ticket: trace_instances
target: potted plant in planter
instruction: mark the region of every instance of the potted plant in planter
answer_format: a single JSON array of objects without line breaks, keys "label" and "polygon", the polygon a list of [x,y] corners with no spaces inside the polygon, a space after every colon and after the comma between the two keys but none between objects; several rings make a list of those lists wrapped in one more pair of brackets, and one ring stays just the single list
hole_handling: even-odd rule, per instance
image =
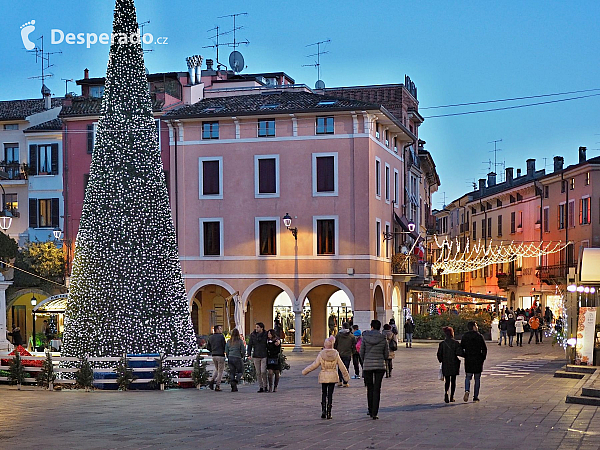
[{"label": "potted plant in planter", "polygon": [[92,367],[85,355],[80,362],[80,367],[75,374],[75,377],[77,386],[84,387],[86,392],[89,392],[93,385],[94,373]]},{"label": "potted plant in planter", "polygon": [[17,390],[21,390],[21,386],[25,378],[25,372],[20,355],[19,351],[15,351],[15,354],[10,364],[8,378],[11,385],[17,384]]},{"label": "potted plant in planter", "polygon": [[202,354],[198,354],[194,363],[193,366],[192,378],[195,385],[199,391],[202,387],[207,385],[210,373],[207,369],[207,363],[201,355]]},{"label": "potted plant in planter", "polygon": [[56,378],[56,374],[54,371],[53,363],[50,351],[46,351],[46,358],[42,367],[42,370],[38,373],[37,380],[38,386],[44,387],[51,391],[53,390],[53,383]]},{"label": "potted plant in planter", "polygon": [[138,378],[133,375],[133,370],[129,367],[127,358],[125,353],[119,361],[114,371],[117,375],[117,382],[119,390],[126,391],[131,383]]},{"label": "potted plant in planter", "polygon": [[166,354],[160,354],[160,357],[157,359],[158,365],[154,370],[153,380],[153,384],[159,386],[161,391],[165,390],[165,386],[168,387],[172,384],[172,376],[171,372],[168,368],[166,362]]}]

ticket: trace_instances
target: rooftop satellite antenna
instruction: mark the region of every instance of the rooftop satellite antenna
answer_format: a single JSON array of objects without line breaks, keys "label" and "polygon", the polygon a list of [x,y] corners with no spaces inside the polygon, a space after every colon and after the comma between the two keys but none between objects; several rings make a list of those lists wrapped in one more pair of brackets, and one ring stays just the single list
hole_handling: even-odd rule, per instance
[{"label": "rooftop satellite antenna", "polygon": [[68,93],[68,83],[71,82],[71,83],[75,81],[72,79],[64,79],[63,77],[62,81],[65,81],[65,97]]},{"label": "rooftop satellite antenna", "polygon": [[202,48],[216,48],[216,55],[217,71],[221,66],[226,67],[220,63],[219,58],[219,47],[227,44],[219,42],[219,37],[226,35],[231,33],[233,31],[220,32],[220,26],[216,26],[213,28],[206,31],[209,32],[213,31],[216,33],[208,39],[215,39],[214,43],[213,45],[203,46]]},{"label": "rooftop satellite antenna", "polygon": [[223,34],[233,33],[233,42],[222,44],[233,48],[233,50],[229,56],[229,65],[232,70],[237,73],[241,72],[245,68],[245,64],[243,56],[237,49],[242,44],[246,45],[250,44],[248,40],[238,42],[236,38],[236,31],[243,29],[244,27],[240,26],[236,26],[236,18],[239,16],[243,16],[248,15],[248,12],[238,13],[217,17],[220,18],[233,17],[233,29],[228,32]]},{"label": "rooftop satellite antenna", "polygon": [[34,49],[27,51],[30,53],[35,53],[36,59],[36,63],[40,62],[41,72],[40,76],[29,77],[29,79],[41,79],[42,83],[42,94],[48,89],[45,85],[45,79],[53,76],[53,73],[46,73],[46,70],[54,66],[53,64],[50,64],[50,55],[57,54],[61,54],[63,51],[53,52],[44,52],[44,36],[42,35],[39,39],[41,42],[41,47],[36,46]]},{"label": "rooftop satellite antenna", "polygon": [[321,51],[320,49],[321,45],[332,41],[328,38],[327,40],[321,41],[314,43],[306,45],[306,47],[317,46],[317,52],[306,57],[317,57],[317,60],[312,64],[305,64],[301,67],[316,67],[318,74],[318,79],[315,85],[315,89],[320,90],[325,89],[325,83],[321,80],[320,73],[320,55],[330,53],[327,51]]}]

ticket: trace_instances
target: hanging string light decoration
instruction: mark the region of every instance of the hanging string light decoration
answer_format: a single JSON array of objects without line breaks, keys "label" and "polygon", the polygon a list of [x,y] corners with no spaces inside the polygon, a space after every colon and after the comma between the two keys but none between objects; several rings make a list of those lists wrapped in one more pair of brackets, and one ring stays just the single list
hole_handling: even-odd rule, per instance
[{"label": "hanging string light decoration", "polygon": [[438,248],[442,249],[438,258],[432,265],[433,269],[440,273],[448,274],[474,271],[493,264],[508,263],[514,261],[519,258],[538,257],[559,252],[565,249],[572,242],[523,242],[517,243],[513,241],[507,242],[501,241],[497,245],[490,239],[488,244],[479,241],[472,246],[468,238],[463,249],[459,240],[451,240],[445,239],[440,242],[434,235],[435,242]]},{"label": "hanging string light decoration", "polygon": [[76,241],[72,276],[65,318],[63,355],[74,357],[120,356],[124,354],[159,353],[193,357],[196,351],[195,341],[178,254],[176,239],[151,103],[133,0],[116,0],[111,44],[104,93],[80,225]]}]

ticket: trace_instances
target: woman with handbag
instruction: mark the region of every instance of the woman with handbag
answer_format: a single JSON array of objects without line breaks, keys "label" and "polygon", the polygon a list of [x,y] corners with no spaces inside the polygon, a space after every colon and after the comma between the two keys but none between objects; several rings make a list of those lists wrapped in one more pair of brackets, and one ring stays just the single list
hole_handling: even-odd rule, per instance
[{"label": "woman with handbag", "polygon": [[[452,327],[444,327],[443,331],[446,336],[445,340],[440,343],[437,354],[437,358],[441,365],[441,370],[445,380],[445,394],[444,399],[445,403],[454,402],[454,395],[456,387],[456,377],[459,373],[460,369],[460,361],[457,357],[463,355],[462,347],[459,342],[454,339],[454,331]],[[451,390],[449,399],[448,392],[450,387]]]},{"label": "woman with handbag", "polygon": [[267,333],[267,359],[268,381],[268,392],[277,392],[280,375],[280,369],[279,356],[281,352],[281,342],[277,333],[274,329],[270,329]]},{"label": "woman with handbag", "polygon": [[230,378],[231,392],[238,392],[238,384],[243,376],[244,368],[243,358],[246,352],[244,340],[243,341],[237,328],[234,328],[231,333],[231,337],[225,347],[225,354],[227,355]]}]

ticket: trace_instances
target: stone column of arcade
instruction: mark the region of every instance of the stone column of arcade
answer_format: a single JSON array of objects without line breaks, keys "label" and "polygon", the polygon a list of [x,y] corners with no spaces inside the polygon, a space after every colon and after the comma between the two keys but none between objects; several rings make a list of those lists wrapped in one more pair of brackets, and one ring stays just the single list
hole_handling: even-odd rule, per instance
[{"label": "stone column of arcade", "polygon": [[5,281],[4,277],[0,272],[0,351],[7,351],[11,349],[11,345],[6,336],[6,320],[7,316],[6,307],[6,299],[5,292],[8,287],[12,284],[12,281]]},{"label": "stone column of arcade", "polygon": [[295,330],[294,347],[293,352],[303,352],[302,343],[302,311],[294,310],[295,318]]}]

